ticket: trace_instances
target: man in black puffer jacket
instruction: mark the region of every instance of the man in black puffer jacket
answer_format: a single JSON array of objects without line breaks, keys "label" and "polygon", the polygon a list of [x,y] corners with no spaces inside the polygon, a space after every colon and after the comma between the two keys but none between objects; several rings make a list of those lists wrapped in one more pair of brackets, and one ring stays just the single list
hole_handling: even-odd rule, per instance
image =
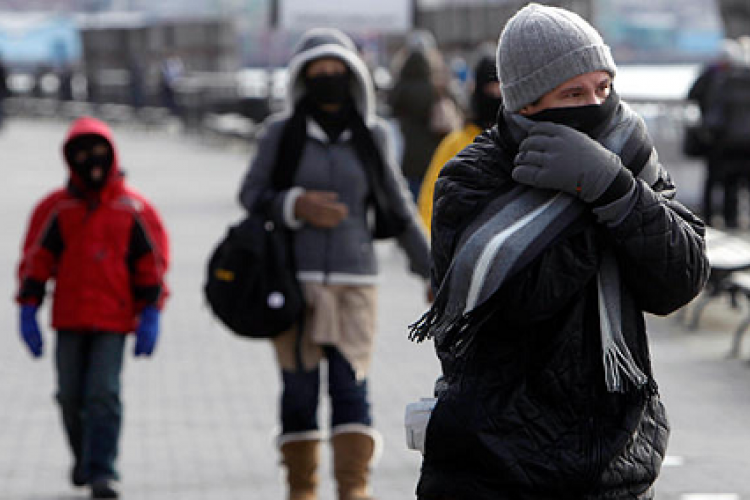
[{"label": "man in black puffer jacket", "polygon": [[496,56],[504,103],[495,128],[485,132],[446,165],[437,183],[432,224],[433,283],[439,290],[433,307],[413,329],[414,339],[434,338],[444,375],[426,433],[423,467],[416,495],[422,500],[470,500],[651,499],[670,431],[651,368],[644,312],[666,316],[698,295],[708,276],[703,223],[674,199],[674,186],[659,161],[641,118],[620,100],[611,85],[617,68],[598,32],[577,15],[562,9],[529,4],[512,17],[502,32]]}]

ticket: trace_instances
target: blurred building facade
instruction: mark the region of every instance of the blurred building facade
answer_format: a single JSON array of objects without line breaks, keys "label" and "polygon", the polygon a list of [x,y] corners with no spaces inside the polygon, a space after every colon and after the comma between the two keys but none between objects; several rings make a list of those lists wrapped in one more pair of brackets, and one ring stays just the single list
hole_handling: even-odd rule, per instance
[{"label": "blurred building facade", "polygon": [[234,25],[231,20],[213,17],[165,19],[147,16],[137,13],[104,14],[82,16],[79,22],[85,71],[90,87],[96,86],[95,95],[98,100],[142,104],[156,104],[161,89],[164,63],[170,59],[178,60],[190,74],[236,72],[239,68],[238,50]]},{"label": "blurred building facade", "polygon": [[[432,32],[441,48],[450,52],[473,50],[478,45],[485,42],[496,42],[500,32],[506,21],[519,9],[528,2],[524,0],[512,0],[494,1],[490,0],[434,1],[422,2],[415,11],[415,26]],[[593,18],[595,0],[554,0],[541,3],[565,8],[573,11],[588,19]]]},{"label": "blurred building facade", "polygon": [[671,0],[597,0],[593,21],[610,45],[619,64],[682,64],[703,63],[713,58],[720,48],[724,33],[724,24],[721,19],[719,3],[715,0],[682,0],[678,3]]},{"label": "blurred building facade", "polygon": [[[542,3],[563,7],[578,13],[595,24],[612,44],[619,60],[637,62],[639,58],[651,57],[653,62],[666,62],[694,57],[694,53],[711,52],[719,33],[734,37],[750,34],[750,2],[745,0],[585,0],[550,0]],[[175,20],[222,19],[232,24],[238,66],[273,67],[283,66],[300,31],[274,25],[274,19],[291,5],[307,4],[309,8],[337,11],[334,2],[289,0],[132,0],[0,0],[0,11],[76,13],[137,13],[148,18],[174,24]],[[387,0],[376,4],[403,4],[405,10],[412,10],[412,26],[432,31],[441,49],[451,52],[467,51],[486,41],[495,42],[504,22],[528,0]],[[355,36],[366,39],[364,43],[386,53],[379,58],[387,58],[401,39],[399,34],[378,32],[364,24]],[[660,48],[671,46],[680,48],[673,52]],[[176,29],[166,27],[165,34]],[[202,35],[196,34],[195,39],[200,40]]]},{"label": "blurred building facade", "polygon": [[[36,66],[47,66],[47,70],[62,73],[71,69],[86,76],[89,101],[157,104],[162,63],[167,58],[179,58],[186,71],[178,90],[197,108],[240,110],[243,115],[261,118],[273,107],[265,101],[283,95],[284,67],[302,28],[285,26],[278,19],[292,4],[305,5],[305,0],[81,0],[0,0],[0,50],[13,68],[12,51],[3,51],[3,40],[19,40],[19,24],[6,22],[13,16],[47,17],[67,26],[76,25],[75,36],[64,50],[47,43],[46,61],[33,61]],[[714,56],[722,37],[750,35],[750,1],[741,0],[537,0],[576,12],[599,28],[614,51],[619,65],[699,63]],[[352,34],[373,71],[377,86],[386,90],[391,79],[388,69],[393,55],[400,49],[409,26],[430,31],[453,68],[466,67],[476,47],[484,42],[495,43],[506,20],[529,0],[380,0],[377,4],[401,4],[411,18],[395,32],[373,30],[364,22]],[[324,13],[336,8],[336,3],[322,0],[307,0],[307,7]],[[363,0],[348,0],[347,8]]]},{"label": "blurred building facade", "polygon": [[87,64],[103,69],[127,69],[128,62],[137,59],[143,66],[156,67],[163,58],[172,54],[178,55],[191,70],[220,72],[227,71],[234,71],[238,69],[237,49],[233,23],[227,19],[211,18],[165,19],[150,18],[136,14],[134,15],[105,15],[81,18],[80,31],[82,39],[83,57]]},{"label": "blurred building facade", "polygon": [[[724,25],[729,23],[727,34],[734,37],[750,33],[750,3],[745,0],[682,0],[678,3],[671,0],[551,0],[542,3],[572,10],[593,23],[602,33],[612,47],[618,62],[622,64],[670,64],[704,62],[714,56],[725,33]],[[507,19],[528,1],[524,0],[470,0],[452,1],[430,0],[415,11],[415,26],[429,30],[434,34],[441,48],[449,52],[464,52],[486,41],[496,42],[499,33]]]}]

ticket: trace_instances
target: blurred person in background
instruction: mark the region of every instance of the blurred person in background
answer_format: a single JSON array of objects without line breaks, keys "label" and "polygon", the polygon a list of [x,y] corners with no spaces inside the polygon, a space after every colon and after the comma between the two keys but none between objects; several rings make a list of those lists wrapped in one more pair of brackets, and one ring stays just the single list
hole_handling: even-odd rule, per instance
[{"label": "blurred person in background", "polygon": [[431,33],[424,31],[418,31],[409,35],[405,46],[400,53],[395,56],[394,71],[396,81],[389,95],[388,100],[393,116],[397,121],[403,142],[401,165],[402,171],[408,182],[413,198],[417,200],[421,183],[436,147],[447,134],[460,126],[460,115],[456,104],[449,91],[450,73]]},{"label": "blurred person in background", "polygon": [[469,108],[467,117],[462,128],[451,133],[443,139],[436,149],[422,183],[419,194],[418,201],[419,212],[425,227],[430,231],[435,183],[443,166],[452,158],[472,142],[476,136],[484,130],[491,127],[496,123],[497,115],[502,99],[496,71],[494,52],[485,46],[479,49],[479,56],[474,69],[473,84],[469,99]]},{"label": "blurred person in background", "polygon": [[117,498],[119,474],[115,465],[122,424],[121,373],[127,333],[135,331],[134,355],[151,356],[158,340],[160,311],[167,296],[165,278],[169,257],[168,238],[158,213],[144,197],[124,182],[112,134],[105,123],[85,116],[72,123],[63,145],[63,156],[69,170],[67,185],[50,193],[36,205],[30,219],[18,268],[19,288],[17,295],[21,338],[35,358],[43,356],[44,338],[36,315],[45,298],[47,281],[55,281],[51,317],[52,327],[56,330],[55,361],[57,380],[56,399],[60,407],[63,425],[74,459],[70,480],[75,487],[90,485],[92,498]]},{"label": "blurred person in background", "polygon": [[55,73],[48,64],[40,64],[35,68],[33,77],[34,79],[31,93],[34,98],[45,98],[49,96],[49,87],[47,83],[50,81],[49,77]]},{"label": "blurred person in background", "polygon": [[73,64],[66,64],[58,71],[58,81],[59,83],[57,95],[59,100],[65,102],[74,100],[73,83],[75,73]]},{"label": "blurred person in background", "polygon": [[[743,111],[741,101],[731,102],[732,96],[729,89],[731,74],[742,75],[737,70],[745,66],[742,46],[734,39],[725,39],[718,57],[704,68],[689,90],[687,98],[697,103],[701,113],[702,137],[705,142],[706,166],[703,194],[703,219],[707,224],[712,225],[715,205],[714,194],[718,189],[722,194],[722,215],[725,228],[738,228],[738,208],[740,183],[750,175],[750,167],[747,160],[747,150],[731,147],[723,141],[727,137],[728,113],[731,112],[750,113],[747,105]],[[750,87],[750,78],[743,85]],[[746,136],[743,142],[750,143]],[[750,105],[750,94],[748,97],[748,105]]]},{"label": "blurred person in background", "polygon": [[144,104],[145,91],[144,88],[144,74],[143,67],[137,56],[130,55],[127,66],[128,74],[128,79],[129,101],[131,106],[136,110],[140,109]]},{"label": "blurred person in background", "polygon": [[85,86],[86,100],[90,103],[96,105],[103,104],[104,98],[104,86],[101,80],[101,75],[97,71],[90,67],[86,67],[85,72]]},{"label": "blurred person in background", "polygon": [[172,114],[179,117],[181,113],[180,105],[177,94],[179,82],[185,76],[186,70],[182,60],[177,54],[170,54],[161,61],[159,68],[159,82],[160,94],[162,106],[169,110]]},{"label": "blurred person in background", "polygon": [[[337,30],[318,29],[307,32],[298,44],[288,65],[287,112],[268,118],[239,195],[242,205],[249,211],[263,210],[291,231],[296,270],[307,305],[302,323],[273,339],[282,385],[280,416],[281,430],[278,443],[287,475],[289,500],[313,500],[317,498],[319,450],[324,435],[318,421],[322,361],[327,363],[327,385],[331,401],[330,430],[334,473],[339,500],[364,500],[370,498],[370,468],[380,446],[379,433],[374,429],[368,394],[368,376],[376,332],[377,268],[374,238],[395,238],[408,256],[411,271],[424,280],[429,277],[429,245],[406,184],[394,160],[385,122],[377,117],[371,77],[349,37]],[[273,173],[287,167],[294,171],[291,188],[279,191],[272,189]],[[374,225],[369,222],[368,212],[375,212]]]},{"label": "blurred person in background", "polygon": [[436,386],[437,401],[426,426],[423,461],[417,491],[419,500],[556,500],[651,499],[669,438],[669,425],[652,369],[644,313],[666,315],[685,305],[700,292],[709,274],[702,222],[674,199],[676,189],[658,159],[643,119],[618,97],[612,85],[617,69],[609,49],[593,26],[572,11],[531,3],[519,10],[505,25],[499,39],[496,62],[504,102],[496,123],[444,166],[436,186],[432,231],[433,282],[440,287],[431,310],[411,329],[415,340],[433,338],[444,376]]}]

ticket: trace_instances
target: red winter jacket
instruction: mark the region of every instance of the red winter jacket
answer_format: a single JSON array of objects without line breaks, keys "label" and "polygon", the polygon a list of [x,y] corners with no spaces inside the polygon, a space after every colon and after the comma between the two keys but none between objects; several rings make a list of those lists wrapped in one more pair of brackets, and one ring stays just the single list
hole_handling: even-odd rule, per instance
[{"label": "red winter jacket", "polygon": [[99,135],[108,141],[114,154],[114,161],[103,188],[97,191],[87,190],[83,182],[71,168],[68,187],[52,192],[36,206],[31,217],[18,270],[19,280],[18,302],[22,304],[41,304],[44,298],[46,281],[55,279],[52,313],[52,325],[54,329],[86,332],[95,331],[126,333],[135,329],[138,313],[149,304],[161,308],[167,295],[167,288],[164,280],[169,260],[168,237],[158,214],[146,199],[125,183],[119,168],[117,155],[111,133],[106,124],[93,118],[85,117],[73,123],[65,142],[84,134]]}]

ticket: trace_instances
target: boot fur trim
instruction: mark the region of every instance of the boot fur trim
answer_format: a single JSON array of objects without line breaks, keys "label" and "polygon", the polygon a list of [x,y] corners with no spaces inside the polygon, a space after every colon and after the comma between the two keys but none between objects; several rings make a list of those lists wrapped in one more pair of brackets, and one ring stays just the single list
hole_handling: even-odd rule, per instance
[{"label": "boot fur trim", "polygon": [[302,432],[282,434],[277,437],[276,441],[277,447],[281,448],[285,444],[292,442],[303,441],[320,441],[323,437],[322,433],[318,430],[311,430]]}]

